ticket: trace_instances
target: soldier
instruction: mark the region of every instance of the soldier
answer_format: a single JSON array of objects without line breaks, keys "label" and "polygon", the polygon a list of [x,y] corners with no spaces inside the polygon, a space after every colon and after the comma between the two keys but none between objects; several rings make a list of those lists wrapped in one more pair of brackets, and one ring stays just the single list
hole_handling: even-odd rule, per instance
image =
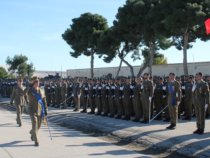
[{"label": "soldier", "polygon": [[191,120],[192,112],[193,96],[192,88],[193,86],[192,79],[191,75],[189,78],[188,76],[188,82],[184,84],[185,85],[181,88],[185,90],[184,102],[185,108],[185,118],[181,119],[184,120]]},{"label": "soldier", "polygon": [[75,107],[76,107],[75,110],[72,111],[76,111],[74,112],[79,111],[80,107],[80,83],[78,82],[79,78],[77,77],[75,77],[73,85],[73,92],[72,96],[74,97]]},{"label": "soldier", "polygon": [[31,79],[31,83],[30,87],[28,87],[24,90],[23,95],[28,94],[29,102],[29,107],[28,111],[31,119],[32,125],[32,129],[30,132],[31,136],[31,140],[34,141],[35,141],[35,146],[39,146],[38,130],[40,129],[42,121],[43,116],[48,114],[46,113],[48,112],[46,98],[44,89],[40,88],[39,87],[39,80],[38,76],[36,76]]},{"label": "soldier", "polygon": [[61,103],[61,89],[62,85],[60,80],[59,80],[55,89],[56,99],[56,104],[55,108],[59,108]]},{"label": "soldier", "polygon": [[[163,85],[164,87],[163,83],[163,79],[161,76],[158,81],[158,85],[157,83],[155,88],[154,86],[154,102],[157,115],[163,108],[164,103],[164,99],[163,95],[164,97]],[[156,117],[156,120],[162,120],[162,113],[157,116],[159,117]]]},{"label": "soldier", "polygon": [[91,110],[88,114],[95,114],[95,89],[93,88],[96,88],[95,80],[91,79],[88,80],[92,83],[89,84],[88,91],[88,97]]},{"label": "soldier", "polygon": [[109,88],[109,103],[110,113],[109,117],[112,118],[114,117],[116,110],[116,104],[114,98],[115,97],[114,92],[115,88],[114,79],[110,78],[109,82],[110,80],[110,82],[108,90]]},{"label": "soldier", "polygon": [[47,106],[50,106],[51,100],[51,83],[49,80],[47,84],[45,84],[45,89],[44,87],[46,96]]},{"label": "soldier", "polygon": [[141,92],[142,90],[141,98],[143,110],[144,120],[140,122],[143,123],[149,123],[150,118],[151,114],[151,103],[153,95],[153,85],[152,81],[149,80],[149,75],[150,77],[149,73],[145,73],[144,76],[144,80],[141,86]]},{"label": "soldier", "polygon": [[140,99],[141,97],[141,83],[142,79],[141,78],[137,76],[136,80],[136,84],[133,88],[132,86],[133,96],[132,95],[133,99],[133,102],[135,114],[135,119],[131,121],[135,122],[139,122],[141,117],[142,117],[143,112],[142,111],[142,104]]},{"label": "soldier", "polygon": [[55,81],[54,80],[52,84],[51,85],[51,89],[50,87],[51,91],[51,95],[52,105],[51,107],[55,107],[56,97],[56,93],[55,95],[56,91],[57,90],[55,90],[57,86]]},{"label": "soldier", "polygon": [[130,81],[130,77],[126,78],[126,83],[124,83],[123,90],[123,97],[122,95],[123,101],[125,112],[125,117],[121,120],[125,120],[129,121],[130,120],[131,112],[131,107],[132,109],[131,104],[131,91],[130,87],[131,87]]},{"label": "soldier", "polygon": [[[208,106],[206,114],[206,118],[209,118],[210,116],[210,106],[209,106]],[[209,87],[210,87],[210,77],[208,77],[206,81],[207,82]],[[208,104],[210,105],[210,103]]]},{"label": "soldier", "polygon": [[169,110],[170,117],[171,123],[171,125],[167,127],[165,128],[168,129],[174,130],[176,127],[176,125],[178,121],[178,105],[180,104],[181,98],[181,85],[176,81],[175,80],[175,74],[171,72],[169,76],[170,82],[169,82],[167,87],[165,88],[167,88],[167,92],[168,96],[167,95]]},{"label": "soldier", "polygon": [[96,90],[96,103],[98,110],[96,114],[94,115],[101,115],[102,111],[103,111],[102,98],[102,93],[101,92],[102,88],[101,79],[98,79],[97,83],[98,81],[97,85]]},{"label": "soldier", "polygon": [[87,77],[85,77],[84,76],[83,81],[81,85],[81,89],[80,87],[81,91],[81,103],[83,106],[83,111],[82,109],[81,113],[87,113],[87,100],[88,88]]},{"label": "soldier", "polygon": [[192,133],[198,134],[202,134],[204,133],[205,123],[205,111],[207,110],[209,102],[209,88],[207,83],[202,80],[203,78],[203,76],[201,72],[200,72],[196,74],[196,77],[197,81],[195,85],[194,83],[192,90],[194,94],[195,98],[195,106],[196,118],[197,130]]},{"label": "soldier", "polygon": [[108,92],[109,88],[108,81],[106,78],[104,81],[104,83],[101,91],[102,95],[102,101],[104,112],[101,116],[108,116],[109,111],[110,113],[109,104],[108,98],[109,90]]},{"label": "soldier", "polygon": [[123,95],[123,87],[121,79],[117,79],[118,82],[115,86],[115,93],[114,91],[115,95],[115,100],[117,107],[118,114],[116,118],[115,116],[115,119],[121,119],[123,114],[124,114],[124,109],[122,97]]},{"label": "soldier", "polygon": [[[163,94],[164,102],[164,106],[165,108],[168,104],[168,97],[167,99],[168,95],[166,89],[167,89],[169,81],[169,76],[167,76],[165,80],[166,80],[163,87],[164,95]],[[166,108],[165,111],[165,115],[166,119],[162,121],[166,122],[170,122],[169,108]]]},{"label": "soldier", "polygon": [[[22,86],[23,80],[21,77],[18,77],[18,85],[14,87],[13,86],[13,91],[11,97],[10,103],[11,105],[13,104],[13,100],[15,100],[15,103],[17,115],[17,125],[18,123],[21,128],[22,125],[22,121],[21,116],[23,112],[24,108],[24,104],[25,102],[23,92],[24,91],[26,87],[24,86]],[[26,94],[25,97],[27,99],[26,101],[28,105],[28,98]]]},{"label": "soldier", "polygon": [[61,93],[61,97],[63,104],[64,105],[60,108],[65,109],[66,109],[66,104],[67,90],[67,85],[64,79],[62,79]]},{"label": "soldier", "polygon": [[71,102],[73,101],[73,97],[69,98],[70,96],[72,96],[73,89],[71,81],[71,78],[68,82],[67,96],[68,99],[69,97],[68,104],[68,106],[71,106]]}]

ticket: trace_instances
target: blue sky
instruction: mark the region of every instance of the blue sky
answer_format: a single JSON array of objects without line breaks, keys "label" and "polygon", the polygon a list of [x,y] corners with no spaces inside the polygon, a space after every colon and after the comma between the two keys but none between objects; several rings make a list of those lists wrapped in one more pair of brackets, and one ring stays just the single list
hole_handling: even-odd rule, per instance
[{"label": "blue sky", "polygon": [[[119,7],[124,5],[126,0],[29,0],[1,0],[0,5],[0,65],[4,65],[7,56],[13,57],[16,54],[21,54],[25,55],[29,58],[29,62],[33,62],[35,66],[36,70],[61,70],[62,65],[62,70],[80,68],[90,68],[90,58],[85,56],[80,57],[76,59],[69,56],[70,48],[61,37],[61,34],[68,28],[72,21],[71,20],[86,12],[96,13],[103,16],[107,19],[109,27],[111,26]],[[204,42],[197,40],[192,49],[188,50],[188,62],[192,62],[194,53],[195,62],[208,61],[210,60],[210,55],[209,51],[210,41]],[[173,47],[165,51],[159,51],[167,57],[169,63],[181,63],[183,59],[182,51],[178,51]],[[95,60],[94,67],[107,67],[118,66],[120,61],[117,57],[109,64],[103,62],[102,60],[95,56]],[[133,65],[140,65],[142,61],[133,62],[129,55],[126,59],[128,61]]]}]

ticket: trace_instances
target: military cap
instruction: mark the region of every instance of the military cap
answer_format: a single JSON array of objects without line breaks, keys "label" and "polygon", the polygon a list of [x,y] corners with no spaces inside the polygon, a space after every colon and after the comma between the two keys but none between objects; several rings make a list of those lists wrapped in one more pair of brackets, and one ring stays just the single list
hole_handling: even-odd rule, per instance
[{"label": "military cap", "polygon": [[40,80],[39,79],[39,77],[38,76],[34,76],[33,78],[32,76],[31,82],[36,81]]},{"label": "military cap", "polygon": [[130,77],[127,77],[127,79],[130,79]]},{"label": "military cap", "polygon": [[188,79],[193,79],[193,77],[191,76],[189,76]]},{"label": "military cap", "polygon": [[185,77],[190,77],[187,75],[185,75]]},{"label": "military cap", "polygon": [[19,81],[23,81],[23,78],[19,76],[17,80]]},{"label": "military cap", "polygon": [[144,73],[144,75],[149,75],[149,73]]},{"label": "military cap", "polygon": [[202,76],[204,75],[200,72],[199,72],[195,75],[199,75]]},{"label": "military cap", "polygon": [[168,78],[169,78],[169,76],[165,77]]},{"label": "military cap", "polygon": [[171,75],[175,76],[176,75],[172,72],[168,74]]},{"label": "military cap", "polygon": [[157,78],[160,80],[163,80],[163,78],[161,77]]},{"label": "military cap", "polygon": [[109,80],[114,80],[111,78],[109,78]]}]

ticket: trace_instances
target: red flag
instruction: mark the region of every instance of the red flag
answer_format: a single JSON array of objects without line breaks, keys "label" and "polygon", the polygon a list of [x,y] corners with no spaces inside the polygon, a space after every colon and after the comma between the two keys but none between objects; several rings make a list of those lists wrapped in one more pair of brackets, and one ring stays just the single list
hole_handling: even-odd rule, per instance
[{"label": "red flag", "polygon": [[210,19],[209,19],[205,21],[206,31],[207,35],[210,34]]}]

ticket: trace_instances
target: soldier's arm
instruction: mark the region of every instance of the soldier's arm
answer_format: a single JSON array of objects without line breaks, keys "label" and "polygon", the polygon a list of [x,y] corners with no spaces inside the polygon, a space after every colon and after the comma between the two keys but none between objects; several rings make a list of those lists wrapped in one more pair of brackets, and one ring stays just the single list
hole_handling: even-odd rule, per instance
[{"label": "soldier's arm", "polygon": [[46,95],[44,90],[43,88],[43,93],[44,95],[43,100],[42,100],[44,105],[45,111],[46,112],[48,112],[48,109],[46,99]]},{"label": "soldier's arm", "polygon": [[208,104],[209,106],[209,90],[208,83],[205,83],[204,89],[205,97],[205,104]]},{"label": "soldier's arm", "polygon": [[11,96],[10,103],[12,104],[15,97],[15,93],[16,93],[15,87],[13,87],[12,95]]},{"label": "soldier's arm", "polygon": [[153,83],[151,82],[149,82],[150,92],[150,97],[153,97],[154,90],[153,89]]},{"label": "soldier's arm", "polygon": [[23,91],[23,95],[26,95],[30,89],[30,87],[25,87],[27,88]]},{"label": "soldier's arm", "polygon": [[181,95],[182,97],[181,91],[181,87],[180,83],[177,82],[176,87],[177,85],[177,92],[178,94],[177,101],[179,101],[180,103],[181,99]]}]

